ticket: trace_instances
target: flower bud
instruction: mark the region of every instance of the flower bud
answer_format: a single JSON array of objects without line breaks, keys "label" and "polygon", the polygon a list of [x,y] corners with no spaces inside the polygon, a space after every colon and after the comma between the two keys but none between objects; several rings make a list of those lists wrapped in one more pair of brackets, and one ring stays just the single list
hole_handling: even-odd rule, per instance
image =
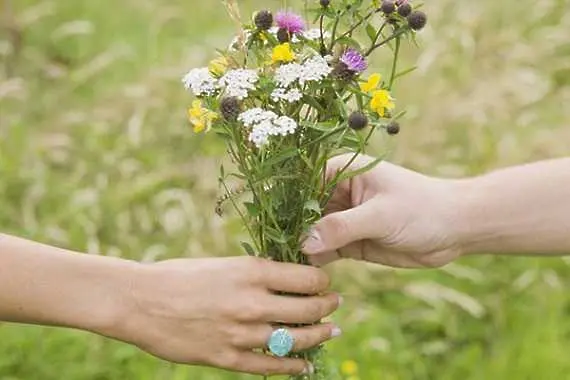
[{"label": "flower bud", "polygon": [[381,5],[381,9],[384,14],[389,14],[393,13],[396,9],[395,3],[391,0],[384,0]]},{"label": "flower bud", "polygon": [[290,41],[291,37],[291,36],[288,30],[284,28],[280,28],[277,33],[277,38],[280,43],[286,43]]},{"label": "flower bud", "polygon": [[262,10],[255,15],[254,22],[256,26],[259,30],[267,30],[271,28],[273,24],[273,16],[271,12],[267,10]]},{"label": "flower bud", "polygon": [[368,124],[368,120],[367,116],[363,113],[359,111],[354,111],[349,117],[348,121],[348,125],[351,129],[356,130],[361,130],[365,128]]},{"label": "flower bud", "polygon": [[330,4],[330,0],[320,0],[320,4],[323,8],[327,8]]},{"label": "flower bud", "polygon": [[427,16],[424,12],[420,11],[413,11],[412,13],[407,16],[407,18],[410,28],[417,31],[423,29],[427,22]]},{"label": "flower bud", "polygon": [[339,79],[343,81],[347,81],[347,82],[355,78],[356,73],[354,71],[350,70],[348,66],[344,63],[342,62],[338,62],[333,68],[331,75],[335,78]]},{"label": "flower bud", "polygon": [[396,121],[392,121],[386,126],[386,130],[389,135],[395,135],[399,134],[400,130],[400,124],[397,122]]},{"label": "flower bud", "polygon": [[405,17],[409,16],[412,11],[412,6],[408,3],[404,3],[398,7],[398,14],[403,17]]},{"label": "flower bud", "polygon": [[235,121],[241,111],[241,106],[239,100],[235,97],[225,97],[221,99],[220,108],[220,112],[225,120],[230,121]]}]

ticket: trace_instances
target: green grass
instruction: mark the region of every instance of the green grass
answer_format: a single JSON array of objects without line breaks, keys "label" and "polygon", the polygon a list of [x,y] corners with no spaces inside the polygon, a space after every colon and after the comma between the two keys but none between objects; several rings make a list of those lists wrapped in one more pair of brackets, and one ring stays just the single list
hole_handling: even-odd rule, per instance
[{"label": "green grass", "polygon": [[[54,1],[14,0],[12,16],[3,7],[4,25],[13,25],[0,38],[0,224],[3,231],[83,251],[148,260],[185,256],[229,255],[240,254],[236,242],[243,233],[237,220],[217,219],[212,209],[218,192],[215,174],[224,148],[211,136],[194,136],[184,119],[188,98],[178,81],[186,69],[206,62],[213,48],[227,44],[233,30],[218,1],[146,0]],[[410,108],[401,137],[378,143],[377,153],[389,148],[391,161],[435,175],[456,176],[480,173],[495,167],[568,154],[570,127],[570,79],[567,5],[565,0],[484,0],[469,2],[432,0],[425,6],[432,24],[422,35],[421,49],[408,49],[403,60],[420,69],[401,82],[396,97]],[[355,263],[338,263],[331,267],[336,287],[348,301],[335,318],[345,331],[344,336],[329,345],[331,365],[337,367],[345,360],[356,360],[362,380],[528,379],[563,380],[569,377],[570,325],[570,260],[478,257],[466,259],[440,271],[397,271]],[[125,345],[80,332],[2,324],[0,328],[0,380],[112,380],[245,379],[250,377],[165,363]],[[243,3],[248,12],[262,1],[248,1]],[[374,65],[383,73],[382,56]],[[282,1],[265,2],[277,7]]]}]

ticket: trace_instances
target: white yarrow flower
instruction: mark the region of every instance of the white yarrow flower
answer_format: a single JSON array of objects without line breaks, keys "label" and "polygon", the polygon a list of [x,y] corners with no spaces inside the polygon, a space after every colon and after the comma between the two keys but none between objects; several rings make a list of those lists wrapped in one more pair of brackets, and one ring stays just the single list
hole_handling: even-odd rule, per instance
[{"label": "white yarrow flower", "polygon": [[292,84],[299,79],[303,71],[303,67],[299,64],[295,63],[291,63],[278,67],[275,73],[275,80],[279,86],[284,88],[288,87]]},{"label": "white yarrow flower", "polygon": [[208,68],[198,68],[192,70],[185,75],[182,80],[185,88],[190,91],[196,96],[209,95],[213,94],[218,87],[218,83],[216,79],[211,74]]},{"label": "white yarrow flower", "polygon": [[[302,33],[303,37],[307,39],[308,40],[316,40],[321,38],[321,33],[319,28],[313,28]],[[327,38],[331,37],[331,35],[328,31],[324,31],[323,36],[323,38]]]},{"label": "white yarrow flower", "polygon": [[259,79],[257,71],[244,69],[235,69],[227,72],[220,80],[221,84],[225,87],[227,96],[236,97],[241,100],[247,98],[249,91],[255,89],[255,85]]},{"label": "white yarrow flower", "polygon": [[302,74],[299,79],[299,83],[303,86],[305,82],[316,81],[320,81],[327,77],[332,71],[332,69],[329,65],[325,58],[321,57],[319,54],[308,59],[303,65]]},{"label": "white yarrow flower", "polygon": [[252,128],[248,139],[255,144],[259,148],[267,144],[270,136],[285,136],[294,133],[298,126],[296,122],[293,119],[286,116],[279,116],[273,112],[264,110],[260,108],[253,108],[242,113],[238,116],[238,120],[248,127]]},{"label": "white yarrow flower", "polygon": [[295,88],[287,91],[286,89],[282,88],[277,88],[272,92],[271,96],[273,101],[278,102],[276,101],[284,100],[290,103],[293,103],[300,100],[303,96],[300,90],[296,89]]}]

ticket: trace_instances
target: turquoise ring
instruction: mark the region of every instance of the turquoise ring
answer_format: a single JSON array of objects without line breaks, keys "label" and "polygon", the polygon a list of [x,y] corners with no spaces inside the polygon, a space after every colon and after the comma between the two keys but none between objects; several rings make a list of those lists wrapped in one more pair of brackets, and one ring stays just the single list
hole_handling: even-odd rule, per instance
[{"label": "turquoise ring", "polygon": [[279,328],[274,331],[271,335],[268,340],[267,345],[269,349],[272,354],[278,357],[285,357],[292,351],[295,341],[294,337],[288,329],[284,328]]}]

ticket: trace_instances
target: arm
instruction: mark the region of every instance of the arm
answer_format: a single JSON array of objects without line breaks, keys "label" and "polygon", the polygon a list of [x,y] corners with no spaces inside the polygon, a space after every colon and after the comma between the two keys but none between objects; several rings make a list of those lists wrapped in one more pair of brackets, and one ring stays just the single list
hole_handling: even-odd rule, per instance
[{"label": "arm", "polygon": [[[338,295],[326,292],[330,281],[323,271],[307,266],[279,263],[247,257],[215,259],[183,259],[144,264],[114,258],[76,253],[0,234],[0,321],[6,321],[66,327],[86,330],[135,345],[156,356],[173,362],[213,366],[241,372],[260,374],[295,374],[312,372],[311,368],[301,359],[271,357],[252,350],[264,348],[276,322],[308,326],[290,329],[295,341],[294,351],[306,350],[341,334],[339,328],[330,323],[315,323],[336,310],[341,300]],[[296,297],[289,294],[298,294],[306,297]]]},{"label": "arm", "polygon": [[483,176],[463,181],[458,185],[460,197],[458,220],[458,235],[465,253],[530,254],[570,254],[570,158],[546,161],[496,171]]},{"label": "arm", "polygon": [[[316,264],[324,264],[342,257],[346,257],[400,267],[431,267],[444,265],[462,255],[480,253],[503,254],[563,255],[570,254],[570,157],[499,170],[479,177],[459,180],[433,178],[387,163],[382,163],[370,171],[338,186],[328,206],[327,215],[316,224],[303,249]],[[342,156],[331,160],[329,176],[344,166],[350,157]],[[352,170],[364,166],[372,159],[363,155],[354,163]]]},{"label": "arm", "polygon": [[137,264],[128,261],[92,255],[83,255],[5,235],[0,235],[0,320],[18,322],[76,328],[95,332],[106,333],[124,316],[132,305],[129,305],[129,275]]}]

